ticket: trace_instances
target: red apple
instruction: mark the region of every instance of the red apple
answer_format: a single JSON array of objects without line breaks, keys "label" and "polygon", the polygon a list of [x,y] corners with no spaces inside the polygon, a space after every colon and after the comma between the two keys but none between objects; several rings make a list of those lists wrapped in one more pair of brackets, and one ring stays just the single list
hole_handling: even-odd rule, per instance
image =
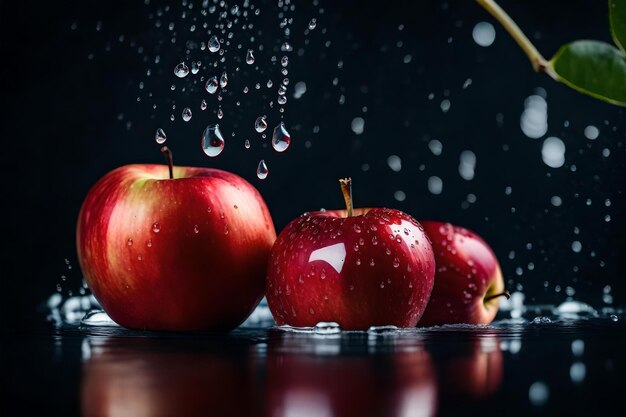
[{"label": "red apple", "polygon": [[253,186],[237,175],[216,169],[185,167],[172,167],[170,157],[170,172],[165,165],[128,165],[110,172],[97,182],[89,192],[80,211],[77,228],[78,259],[89,288],[113,320],[124,327],[179,331],[233,329],[245,319],[263,296],[268,255],[276,236],[272,220],[264,200]]},{"label": "red apple", "polygon": [[348,210],[308,212],[294,220],[283,230],[272,248],[267,276],[267,302],[277,323],[301,327],[314,325],[323,321],[338,322],[343,329],[365,329],[376,325],[415,326],[422,314],[432,290],[435,264],[431,246],[421,226],[410,216],[398,210],[378,208],[353,209],[347,181],[342,185]]},{"label": "red apple", "polygon": [[503,276],[495,254],[486,242],[474,232],[451,224],[425,220],[422,224],[431,241],[437,266],[434,287],[428,304],[419,325],[427,326],[460,323],[477,324],[488,324],[493,320],[498,310],[499,297],[509,295],[504,289]]}]

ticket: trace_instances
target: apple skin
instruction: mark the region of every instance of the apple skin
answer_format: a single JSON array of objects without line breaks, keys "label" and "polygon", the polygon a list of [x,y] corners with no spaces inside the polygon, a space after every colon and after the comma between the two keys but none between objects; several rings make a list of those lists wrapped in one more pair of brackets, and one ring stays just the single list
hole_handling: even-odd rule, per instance
[{"label": "apple skin", "polygon": [[308,327],[324,321],[337,322],[345,330],[364,330],[371,326],[392,325],[399,327],[414,327],[422,315],[432,289],[435,265],[432,248],[421,226],[409,215],[397,210],[374,208],[370,209],[356,209],[354,216],[348,218],[345,210],[306,213],[289,223],[276,240],[271,252],[267,276],[267,299],[269,307],[278,325]]},{"label": "apple skin", "polygon": [[163,165],[127,165],[111,171],[99,180],[88,193],[80,211],[77,228],[78,259],[89,288],[112,319],[126,328],[178,331],[230,330],[244,321],[263,296],[268,255],[276,236],[272,220],[264,200],[253,186],[237,175],[216,169],[184,167],[174,167],[174,179],[169,179],[168,167]]},{"label": "apple skin", "polygon": [[504,283],[502,273],[494,252],[480,236],[470,230],[449,224],[435,221],[423,221],[422,224],[431,241],[437,266],[434,286],[430,300],[419,324],[421,326],[427,326],[462,323],[473,324],[487,324],[492,322],[498,310],[500,296],[486,301],[485,297],[504,292]]}]

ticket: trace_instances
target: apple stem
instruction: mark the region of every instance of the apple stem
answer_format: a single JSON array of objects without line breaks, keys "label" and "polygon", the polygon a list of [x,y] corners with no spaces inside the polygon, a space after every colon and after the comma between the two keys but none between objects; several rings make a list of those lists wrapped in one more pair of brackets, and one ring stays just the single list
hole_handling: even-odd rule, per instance
[{"label": "apple stem", "polygon": [[353,215],[352,187],[352,181],[350,177],[340,179],[339,180],[347,211],[347,217],[352,217]]},{"label": "apple stem", "polygon": [[485,297],[484,302],[487,302],[495,298],[503,296],[507,298],[508,299],[510,298],[510,294],[509,292],[505,290],[505,291]]},{"label": "apple stem", "polygon": [[173,155],[171,151],[167,146],[164,146],[159,150],[163,153],[168,164],[169,172],[169,178],[172,179],[174,178],[173,173]]}]

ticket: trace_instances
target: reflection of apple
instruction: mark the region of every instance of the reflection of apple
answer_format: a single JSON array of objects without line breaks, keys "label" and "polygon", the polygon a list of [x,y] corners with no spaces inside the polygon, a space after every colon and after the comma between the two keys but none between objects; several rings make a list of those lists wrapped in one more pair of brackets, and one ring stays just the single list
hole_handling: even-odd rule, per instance
[{"label": "reflection of apple", "polygon": [[504,289],[503,276],[495,254],[486,242],[475,233],[464,228],[441,222],[425,221],[422,225],[431,241],[436,262],[435,282],[431,297],[419,325],[427,326],[458,323],[487,324],[493,320],[497,312],[500,296],[510,296]]},{"label": "reflection of apple", "polygon": [[314,326],[317,322],[330,321],[339,323],[343,329],[364,329],[376,325],[415,326],[425,307],[431,292],[434,272],[434,260],[431,246],[420,225],[410,216],[397,210],[373,208],[353,210],[346,180],[343,184],[347,210],[342,210],[307,213],[294,220],[283,230],[273,246],[268,268],[267,295],[268,304],[277,323],[295,326]]},{"label": "reflection of apple", "polygon": [[147,339],[111,339],[93,339],[90,344],[90,357],[85,358],[81,387],[81,407],[83,417],[116,417],[120,416],[145,417],[197,416],[208,415],[240,417],[254,414],[259,404],[252,377],[254,373],[246,359],[247,352],[243,350],[239,356],[231,349],[226,352],[216,353],[216,348],[208,346],[201,340],[191,340],[181,346],[180,340],[161,339],[157,342]]},{"label": "reflection of apple", "polygon": [[258,191],[244,179],[232,173],[206,168],[172,167],[168,179],[168,167],[161,165],[128,165],[108,173],[94,185],[85,199],[78,219],[77,236],[78,257],[87,283],[97,299],[113,320],[125,327],[164,330],[181,330],[233,329],[247,317],[263,295],[268,254],[275,239],[275,230],[268,209]]},{"label": "reflection of apple", "polygon": [[344,417],[381,416],[405,416],[412,415],[429,416],[435,414],[437,399],[437,389],[430,357],[426,351],[418,349],[411,351],[397,351],[385,356],[357,355],[343,356],[333,356],[323,349],[317,349],[324,354],[318,356],[281,350],[280,340],[278,346],[269,344],[267,363],[268,384],[267,405],[268,409],[266,415],[274,417],[297,416],[340,416]]},{"label": "reflection of apple", "polygon": [[493,395],[500,387],[503,377],[503,355],[499,348],[498,337],[492,336],[469,342],[470,350],[463,350],[462,342],[457,343],[452,357],[448,357],[438,362],[439,376],[442,395],[445,401],[446,397],[462,397],[474,399],[484,399]]}]

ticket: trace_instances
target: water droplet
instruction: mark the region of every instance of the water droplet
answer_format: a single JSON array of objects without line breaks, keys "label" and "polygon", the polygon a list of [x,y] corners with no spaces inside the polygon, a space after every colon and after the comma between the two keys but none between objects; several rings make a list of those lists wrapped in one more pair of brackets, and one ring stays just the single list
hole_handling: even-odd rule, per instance
[{"label": "water droplet", "polygon": [[313,330],[314,333],[319,334],[337,334],[341,332],[341,329],[339,324],[335,322],[320,322],[315,325],[315,326]]},{"label": "water droplet", "polygon": [[206,110],[207,106],[207,104],[206,100],[203,99],[201,102],[200,108],[202,111]]},{"label": "water droplet", "polygon": [[158,233],[160,232],[161,228],[159,223],[157,222],[154,223],[152,228],[153,232]]},{"label": "water droplet", "polygon": [[152,241],[150,238],[146,243],[146,245],[148,248],[152,247]]},{"label": "water droplet", "polygon": [[316,23],[317,25],[316,18],[312,18],[309,23],[308,26],[310,30],[312,30],[316,28]]},{"label": "water droplet", "polygon": [[127,243],[128,246],[132,246],[133,244],[133,242],[132,238],[128,238]]},{"label": "water droplet", "polygon": [[287,99],[285,95],[279,95],[277,99],[277,101],[280,105],[284,105],[287,101]]},{"label": "water droplet", "polygon": [[208,48],[210,52],[214,53],[218,51],[220,48],[220,44],[219,40],[216,35],[213,35],[209,40],[208,44]]},{"label": "water droplet", "polygon": [[194,225],[194,233],[197,234],[198,234],[200,230],[198,225],[196,225],[198,224]]},{"label": "water droplet", "polygon": [[613,322],[617,322],[619,319],[619,317],[617,315],[613,314],[612,315],[611,313],[610,318]]},{"label": "water droplet", "polygon": [[268,126],[266,121],[266,117],[265,115],[257,118],[255,122],[255,129],[258,133],[262,133],[266,130]]},{"label": "water droplet", "polygon": [[394,258],[393,265],[394,268],[398,268],[400,264],[399,260],[398,258]]},{"label": "water droplet", "polygon": [[177,77],[182,78],[186,77],[189,73],[189,69],[187,65],[183,62],[182,62],[175,66],[174,73]]},{"label": "water droplet", "polygon": [[258,165],[257,170],[257,177],[262,180],[264,180],[268,175],[268,168],[264,160],[261,160]]},{"label": "water droplet", "polygon": [[246,62],[249,66],[250,65],[254,64],[255,60],[255,58],[251,49],[248,49],[246,56]]},{"label": "water droplet", "polygon": [[287,66],[289,61],[288,62],[288,58],[287,56],[283,56],[281,59],[281,64],[284,68],[285,67]]},{"label": "water droplet", "polygon": [[282,122],[277,126],[275,128],[272,137],[272,146],[275,151],[280,152],[284,152],[289,147],[291,139],[290,135],[285,128],[284,123]]},{"label": "water droplet", "polygon": [[223,111],[220,107],[217,112],[217,115],[218,119],[222,119],[224,115]]},{"label": "water droplet", "polygon": [[223,72],[221,75],[219,82],[219,86],[223,88],[227,86],[228,82],[228,77],[226,72]]},{"label": "water droplet", "polygon": [[214,94],[217,91],[219,84],[216,76],[212,76],[214,77],[209,78],[206,83],[205,86],[206,91],[210,94]]},{"label": "water droplet", "polygon": [[207,126],[203,133],[202,138],[202,148],[205,154],[210,157],[215,157],[219,155],[224,149],[225,143],[218,124]]},{"label": "water droplet", "polygon": [[185,107],[183,110],[182,115],[182,119],[186,122],[188,122],[192,117],[192,112],[190,108],[189,107]]},{"label": "water droplet", "polygon": [[251,145],[249,140],[247,138],[244,143],[244,147],[247,149],[249,149]]},{"label": "water droplet", "polygon": [[191,66],[191,70],[192,74],[197,74],[199,71],[201,64],[201,62],[199,61],[193,61]]},{"label": "water droplet", "polygon": [[273,84],[272,80],[268,80],[266,86],[267,84],[267,88],[271,88],[273,85]]},{"label": "water droplet", "polygon": [[163,144],[167,139],[167,137],[163,129],[162,128],[158,128],[155,135],[155,140],[157,144]]}]

